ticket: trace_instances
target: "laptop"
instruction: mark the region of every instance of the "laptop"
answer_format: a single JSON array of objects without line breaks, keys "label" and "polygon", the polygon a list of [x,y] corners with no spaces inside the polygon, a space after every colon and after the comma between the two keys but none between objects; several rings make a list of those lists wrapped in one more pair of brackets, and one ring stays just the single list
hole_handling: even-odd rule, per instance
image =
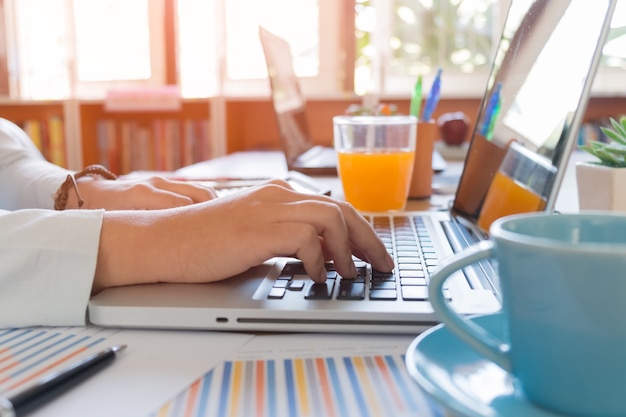
[{"label": "laptop", "polygon": [[[285,156],[288,169],[310,175],[337,175],[337,156],[334,148],[314,144],[311,138],[306,115],[306,100],[301,91],[298,79],[293,66],[293,58],[288,42],[264,28],[259,26],[259,36],[263,49],[269,77],[273,107],[279,130],[280,143]],[[433,172],[442,172],[447,164],[439,152],[435,150],[433,154]]]},{"label": "laptop", "polygon": [[279,130],[280,143],[284,153],[288,169],[300,172],[309,175],[337,175],[337,156],[333,148],[314,144],[311,139],[306,114],[306,100],[301,91],[298,79],[293,66],[293,59],[289,44],[283,39],[259,26],[259,35],[266,62],[270,84],[273,107]]},{"label": "laptop", "polygon": [[[362,213],[368,218],[396,261],[396,267],[391,275],[373,271],[368,264],[360,263],[358,276],[345,279],[337,275],[329,263],[327,283],[316,284],[309,280],[296,258],[274,258],[235,277],[209,284],[148,284],[107,289],[92,298],[88,306],[89,320],[96,325],[117,327],[195,329],[234,331],[332,332],[399,333],[416,334],[439,322],[427,298],[429,277],[442,259],[488,237],[477,225],[483,203],[494,178],[510,149],[514,149],[524,173],[534,166],[551,174],[538,192],[545,201],[542,210],[552,211],[569,156],[576,140],[616,0],[513,0],[498,47],[458,188],[450,209],[445,211],[403,212],[392,214]],[[453,308],[463,314],[485,314],[499,311],[501,304],[496,268],[491,262],[485,261],[454,274],[447,282],[446,295]]]}]

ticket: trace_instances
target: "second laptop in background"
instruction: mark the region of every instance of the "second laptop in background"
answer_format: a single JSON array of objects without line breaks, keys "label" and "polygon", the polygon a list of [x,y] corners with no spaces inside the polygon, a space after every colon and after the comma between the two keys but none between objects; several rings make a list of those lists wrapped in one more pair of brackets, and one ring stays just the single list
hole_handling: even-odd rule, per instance
[{"label": "second laptop in background", "polygon": [[[259,34],[266,61],[269,77],[273,107],[278,125],[281,147],[284,152],[288,169],[311,175],[337,175],[337,155],[333,148],[314,144],[311,138],[306,113],[306,100],[301,91],[298,79],[293,66],[293,57],[288,43],[282,38],[260,26]],[[435,151],[433,155],[433,168],[436,173],[444,170],[446,166],[445,160]],[[332,124],[330,117],[328,123]]]}]

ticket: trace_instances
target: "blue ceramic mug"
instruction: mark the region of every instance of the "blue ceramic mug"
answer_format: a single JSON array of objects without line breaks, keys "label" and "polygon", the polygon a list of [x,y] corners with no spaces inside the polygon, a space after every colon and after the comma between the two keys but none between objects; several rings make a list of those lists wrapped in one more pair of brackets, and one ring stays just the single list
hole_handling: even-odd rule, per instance
[{"label": "blue ceramic mug", "polygon": [[[466,343],[514,376],[529,401],[548,410],[573,416],[598,417],[626,415],[626,215],[602,213],[561,214],[533,213],[505,217],[494,222],[490,229],[490,239],[445,260],[431,278],[429,291],[433,308],[448,329]],[[459,269],[487,258],[495,259],[501,286],[504,339],[500,339],[453,311],[443,295],[442,288],[448,276]]]}]

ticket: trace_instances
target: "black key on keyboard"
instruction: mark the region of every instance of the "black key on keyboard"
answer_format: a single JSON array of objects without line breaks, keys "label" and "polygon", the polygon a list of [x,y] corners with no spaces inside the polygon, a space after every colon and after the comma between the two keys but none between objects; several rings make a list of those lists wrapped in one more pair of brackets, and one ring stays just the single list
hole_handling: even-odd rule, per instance
[{"label": "black key on keyboard", "polygon": [[339,286],[339,291],[336,299],[349,300],[363,300],[365,297],[365,283],[349,279],[342,279]]},{"label": "black key on keyboard", "polygon": [[330,299],[332,296],[335,280],[331,279],[327,279],[325,283],[312,283],[309,288],[304,298],[310,300],[315,299]]}]

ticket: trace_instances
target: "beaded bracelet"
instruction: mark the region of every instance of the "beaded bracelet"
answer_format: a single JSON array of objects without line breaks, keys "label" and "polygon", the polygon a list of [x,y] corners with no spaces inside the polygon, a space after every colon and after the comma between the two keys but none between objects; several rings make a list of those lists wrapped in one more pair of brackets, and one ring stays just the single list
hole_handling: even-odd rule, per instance
[{"label": "beaded bracelet", "polygon": [[80,195],[76,181],[78,179],[85,176],[94,176],[96,175],[109,180],[113,180],[117,179],[117,176],[106,168],[100,165],[91,165],[76,173],[68,175],[65,181],[58,190],[55,195],[54,206],[55,210],[64,210],[67,204],[70,187],[73,187],[77,195],[78,205],[79,208],[83,206],[84,202]]}]

